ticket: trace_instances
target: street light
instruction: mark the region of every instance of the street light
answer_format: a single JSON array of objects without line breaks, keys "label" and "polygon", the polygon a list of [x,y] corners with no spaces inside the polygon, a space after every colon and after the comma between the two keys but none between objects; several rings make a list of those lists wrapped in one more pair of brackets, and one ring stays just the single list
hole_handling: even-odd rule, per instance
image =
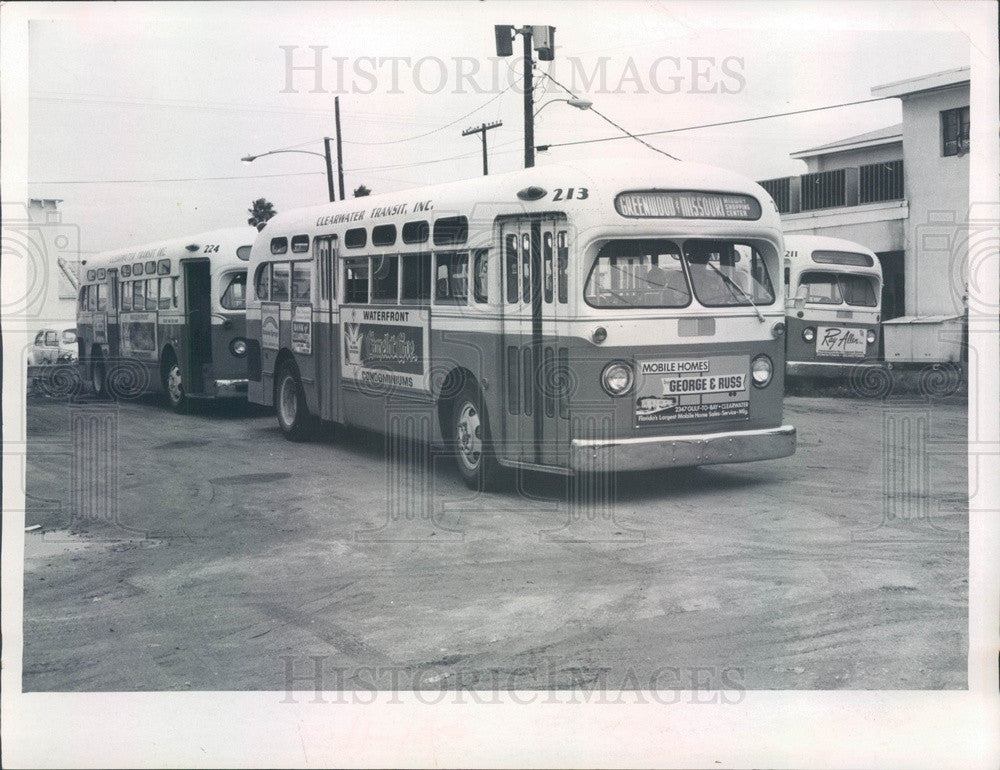
[{"label": "street light", "polygon": [[571,106],[584,111],[593,106],[593,102],[585,99],[573,98],[557,98],[544,103],[534,114],[536,118],[545,107],[555,102],[565,102]]},{"label": "street light", "polygon": [[324,137],[324,142],[325,152],[321,153],[313,151],[296,149],[284,149],[269,151],[257,154],[244,156],[241,160],[244,163],[249,164],[259,158],[269,155],[284,153],[295,153],[312,155],[324,158],[326,165],[329,199],[332,203],[336,200],[334,183],[333,178],[333,172],[330,143],[332,139],[328,137]]},{"label": "street light", "polygon": [[497,56],[504,57],[513,55],[513,40],[515,35],[521,35],[523,42],[523,91],[524,113],[524,167],[529,168],[535,166],[534,127],[534,115],[532,91],[532,85],[534,66],[532,51],[537,49],[539,61],[553,61],[555,49],[554,37],[555,26],[527,25],[521,28],[516,28],[512,25],[495,25],[495,33]]}]

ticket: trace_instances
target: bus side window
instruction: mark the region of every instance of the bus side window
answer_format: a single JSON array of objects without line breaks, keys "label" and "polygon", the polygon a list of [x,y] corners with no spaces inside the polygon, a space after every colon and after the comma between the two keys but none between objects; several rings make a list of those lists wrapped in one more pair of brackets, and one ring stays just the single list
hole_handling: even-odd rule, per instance
[{"label": "bus side window", "polygon": [[255,295],[258,300],[268,301],[270,297],[270,287],[271,263],[263,263],[257,269],[255,279]]},{"label": "bus side window", "polygon": [[406,304],[419,304],[427,302],[430,298],[431,264],[431,254],[426,252],[405,255],[401,256],[401,303]]},{"label": "bus side window", "polygon": [[513,304],[517,302],[518,298],[518,238],[516,234],[509,234],[506,236],[505,251],[506,288],[507,302]]},{"label": "bus side window", "polygon": [[145,283],[142,279],[132,282],[133,298],[132,306],[134,310],[145,310]]},{"label": "bus side window", "polygon": [[121,309],[124,311],[128,311],[132,309],[132,282],[123,282],[121,285]]},{"label": "bus side window", "polygon": [[436,254],[435,293],[435,301],[444,304],[466,304],[468,299],[468,252],[456,253],[446,252]]},{"label": "bus side window", "polygon": [[789,287],[790,279],[790,268],[785,266],[784,271],[784,284],[786,295],[787,295]]},{"label": "bus side window", "polygon": [[544,301],[551,304],[553,300],[553,236],[551,232],[545,232],[543,235],[543,279]]},{"label": "bus side window", "polygon": [[[178,308],[180,304],[179,295],[179,290],[180,284],[178,276],[172,277],[171,296],[173,308]],[[244,272],[244,280],[246,274]]]},{"label": "bus side window", "polygon": [[395,304],[398,300],[398,256],[378,256],[373,258],[372,271],[372,286],[371,299],[373,303]]},{"label": "bus side window", "polygon": [[158,282],[156,278],[146,279],[146,301],[145,303],[147,311],[154,311],[157,309],[158,295]]},{"label": "bus side window", "polygon": [[558,284],[558,302],[565,305],[568,301],[568,254],[567,235],[566,231],[559,231],[557,238],[557,262]]},{"label": "bus side window", "polygon": [[79,291],[78,308],[81,310],[85,310],[87,306],[87,286],[81,286]]},{"label": "bus side window", "polygon": [[344,259],[344,279],[345,295],[344,302],[368,304],[369,265],[367,257]]},{"label": "bus side window", "polygon": [[485,249],[475,251],[474,266],[474,297],[476,303],[484,303],[488,302],[488,251]]},{"label": "bus side window", "polygon": [[298,261],[292,263],[292,272],[291,299],[295,301],[308,303],[311,302],[311,264],[306,261]]},{"label": "bus side window", "polygon": [[171,308],[171,277],[161,277],[159,280],[159,293],[158,308],[162,310]]},{"label": "bus side window", "polygon": [[289,263],[285,262],[273,263],[272,267],[271,286],[271,301],[276,302],[287,302],[289,299]]},{"label": "bus side window", "polygon": [[102,283],[97,285],[97,311],[103,311],[108,309],[108,286]]},{"label": "bus side window", "polygon": [[521,256],[522,300],[526,305],[532,301],[531,292],[531,241],[529,233],[523,233],[521,239]]}]

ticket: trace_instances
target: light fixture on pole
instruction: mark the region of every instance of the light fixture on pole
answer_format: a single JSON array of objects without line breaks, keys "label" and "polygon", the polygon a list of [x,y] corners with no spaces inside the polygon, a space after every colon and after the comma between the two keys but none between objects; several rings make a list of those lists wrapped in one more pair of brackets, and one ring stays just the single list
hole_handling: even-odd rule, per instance
[{"label": "light fixture on pole", "polygon": [[593,102],[585,99],[573,98],[556,98],[544,103],[544,104],[535,111],[534,116],[535,118],[547,105],[557,102],[564,102],[582,111],[588,110],[589,108],[593,106]]},{"label": "light fixture on pole", "polygon": [[285,153],[289,153],[308,154],[324,158],[326,165],[326,171],[328,187],[329,200],[332,202],[336,200],[334,183],[333,178],[333,170],[330,144],[332,139],[328,137],[324,137],[324,142],[325,152],[321,153],[313,151],[296,149],[285,149],[268,151],[256,154],[244,156],[241,161],[248,164],[259,158],[269,155]]},{"label": "light fixture on pole", "polygon": [[555,27],[539,25],[527,25],[519,29],[511,25],[495,25],[495,35],[497,55],[501,57],[513,56],[513,36],[520,33],[523,40],[523,61],[524,65],[523,80],[524,122],[524,168],[534,167],[534,137],[532,84],[533,66],[532,48],[537,49],[539,61],[554,61],[554,39]]}]

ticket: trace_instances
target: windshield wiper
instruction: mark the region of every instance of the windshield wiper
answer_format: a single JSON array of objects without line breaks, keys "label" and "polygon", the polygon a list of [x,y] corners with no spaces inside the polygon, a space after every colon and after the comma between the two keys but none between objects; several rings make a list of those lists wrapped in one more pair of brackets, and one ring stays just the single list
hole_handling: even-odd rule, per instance
[{"label": "windshield wiper", "polygon": [[711,268],[718,275],[723,279],[727,286],[738,291],[744,297],[754,310],[760,322],[765,324],[765,319],[749,294],[726,274],[724,273],[709,260],[704,263]]}]

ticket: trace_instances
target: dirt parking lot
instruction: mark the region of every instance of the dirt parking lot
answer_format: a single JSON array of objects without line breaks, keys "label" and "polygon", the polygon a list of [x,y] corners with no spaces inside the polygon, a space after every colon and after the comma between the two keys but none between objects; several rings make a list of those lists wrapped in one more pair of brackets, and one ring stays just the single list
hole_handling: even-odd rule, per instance
[{"label": "dirt parking lot", "polygon": [[430,476],[393,470],[379,437],[345,429],[299,445],[281,439],[272,414],[240,405],[175,416],[152,397],[117,404],[28,399],[27,490],[26,536],[23,685],[26,691],[174,690],[284,690],[291,671],[295,688],[312,689],[317,675],[326,689],[445,687],[501,688],[632,687],[739,689],[831,688],[875,690],[966,687],[968,536],[965,403],[898,396],[885,401],[795,395],[786,399],[786,421],[798,426],[799,449],[791,459],[618,476],[600,505],[571,506],[565,480],[533,474],[500,493],[476,496],[467,491],[447,460]]}]

